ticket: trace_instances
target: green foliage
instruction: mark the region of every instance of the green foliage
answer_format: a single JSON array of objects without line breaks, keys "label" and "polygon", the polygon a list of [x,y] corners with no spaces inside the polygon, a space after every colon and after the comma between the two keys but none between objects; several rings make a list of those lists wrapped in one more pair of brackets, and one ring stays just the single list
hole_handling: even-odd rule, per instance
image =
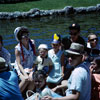
[{"label": "green foliage", "polygon": [[[30,0],[32,1],[27,2],[29,1],[25,2],[19,2],[11,4],[0,4],[0,11],[3,12],[7,12],[22,11],[28,11],[33,8],[40,8],[38,9],[43,10],[58,9],[62,9],[66,6],[80,7],[81,6],[95,6],[100,3],[100,1],[98,0]],[[11,0],[13,1],[15,0]]]}]

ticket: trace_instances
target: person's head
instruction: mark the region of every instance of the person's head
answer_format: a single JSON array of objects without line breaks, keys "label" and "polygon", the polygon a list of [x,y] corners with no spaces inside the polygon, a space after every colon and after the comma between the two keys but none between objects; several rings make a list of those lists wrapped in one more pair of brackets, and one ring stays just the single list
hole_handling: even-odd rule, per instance
[{"label": "person's head", "polygon": [[43,58],[45,58],[47,56],[48,52],[48,46],[45,44],[40,44],[38,48],[39,52],[39,55]]},{"label": "person's head", "polygon": [[86,59],[83,59],[84,53],[84,46],[78,43],[72,43],[69,49],[64,51],[67,53],[68,60],[70,65],[74,67],[78,65],[84,61]]},{"label": "person's head", "polygon": [[55,34],[52,36],[52,40],[51,45],[54,50],[54,51],[58,51],[61,45],[61,36],[59,34]]},{"label": "person's head", "polygon": [[23,26],[19,27],[18,27],[14,30],[14,34],[17,41],[26,41],[26,43],[29,39],[29,31],[27,27]]},{"label": "person's head", "polygon": [[100,57],[98,57],[94,58],[94,59],[91,63],[90,68],[93,73],[98,73],[99,72],[100,74]]},{"label": "person's head", "polygon": [[3,39],[1,35],[0,36],[0,51],[2,49],[3,41]]},{"label": "person's head", "polygon": [[69,27],[69,33],[71,37],[71,41],[74,42],[77,40],[80,34],[80,25],[76,23],[72,23]]},{"label": "person's head", "polygon": [[46,83],[46,77],[47,77],[45,73],[43,72],[45,71],[39,70],[35,72],[34,72],[32,76],[33,76],[34,84],[37,90],[38,89],[43,89],[41,88],[45,87]]},{"label": "person's head", "polygon": [[96,46],[98,42],[98,38],[96,34],[92,33],[91,32],[88,36],[88,41],[90,44],[92,48],[96,47]]},{"label": "person's head", "polygon": [[6,60],[4,58],[0,57],[0,72],[3,72],[8,70],[8,65],[6,64]]}]

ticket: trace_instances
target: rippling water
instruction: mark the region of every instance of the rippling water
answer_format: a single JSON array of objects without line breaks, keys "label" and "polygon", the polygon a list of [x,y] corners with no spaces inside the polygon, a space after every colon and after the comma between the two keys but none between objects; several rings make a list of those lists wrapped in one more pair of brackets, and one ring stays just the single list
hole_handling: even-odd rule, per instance
[{"label": "rippling water", "polygon": [[67,35],[68,35],[68,27],[71,23],[76,22],[80,24],[81,28],[81,34],[85,39],[87,42],[87,35],[91,32],[93,32],[99,35],[97,36],[100,36],[100,14],[99,14],[93,13],[95,14],[80,15],[72,16],[74,15],[68,16],[58,16],[60,17],[54,16],[44,17],[40,18],[28,19],[23,19],[17,20],[19,19],[13,20],[0,20],[0,33],[3,37],[4,39],[3,43],[4,41],[4,47],[8,49],[8,50],[11,54],[12,56],[11,61],[14,62],[15,58],[14,52],[14,48],[17,43],[17,41],[15,39],[13,32],[16,27],[21,26],[27,26],[29,28],[30,32],[30,37],[35,40],[36,44],[36,46],[37,48],[40,43],[47,43],[49,47],[50,48],[51,48],[50,41],[51,43],[51,38],[52,34],[57,33],[61,34],[62,36]]}]

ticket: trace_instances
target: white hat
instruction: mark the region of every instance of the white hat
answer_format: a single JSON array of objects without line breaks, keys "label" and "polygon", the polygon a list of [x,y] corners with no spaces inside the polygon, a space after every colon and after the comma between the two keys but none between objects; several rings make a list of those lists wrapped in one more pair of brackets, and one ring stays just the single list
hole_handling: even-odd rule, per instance
[{"label": "white hat", "polygon": [[68,53],[70,54],[79,55],[80,55],[84,53],[84,46],[78,43],[72,43],[69,49],[64,51]]},{"label": "white hat", "polygon": [[[14,30],[14,34],[17,41],[19,41],[18,35],[19,33],[22,34],[24,32],[22,31],[29,33],[28,28],[24,26],[20,26],[22,27],[18,27]],[[21,31],[23,32],[20,32]]]},{"label": "white hat", "polygon": [[18,37],[17,37],[19,32],[21,29],[21,27],[17,27],[14,31],[14,34],[17,41],[19,41]]},{"label": "white hat", "polygon": [[45,44],[40,44],[38,48],[38,50],[41,49],[47,49],[48,51],[48,46]]}]

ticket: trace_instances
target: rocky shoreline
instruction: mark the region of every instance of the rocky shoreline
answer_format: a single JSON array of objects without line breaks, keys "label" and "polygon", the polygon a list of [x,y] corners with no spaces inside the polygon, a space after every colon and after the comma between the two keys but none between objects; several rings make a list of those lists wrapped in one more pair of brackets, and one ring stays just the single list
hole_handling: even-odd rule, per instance
[{"label": "rocky shoreline", "polygon": [[100,4],[97,4],[97,6],[82,7],[75,7],[75,8],[71,6],[67,6],[62,9],[59,9],[55,10],[57,9],[49,10],[40,10],[37,8],[31,9],[27,12],[21,12],[17,11],[13,12],[0,12],[0,20],[3,19],[18,19],[22,18],[20,19],[25,18],[30,18],[39,17],[46,16],[59,15],[63,15],[78,14],[84,14],[96,12],[100,12]]}]

